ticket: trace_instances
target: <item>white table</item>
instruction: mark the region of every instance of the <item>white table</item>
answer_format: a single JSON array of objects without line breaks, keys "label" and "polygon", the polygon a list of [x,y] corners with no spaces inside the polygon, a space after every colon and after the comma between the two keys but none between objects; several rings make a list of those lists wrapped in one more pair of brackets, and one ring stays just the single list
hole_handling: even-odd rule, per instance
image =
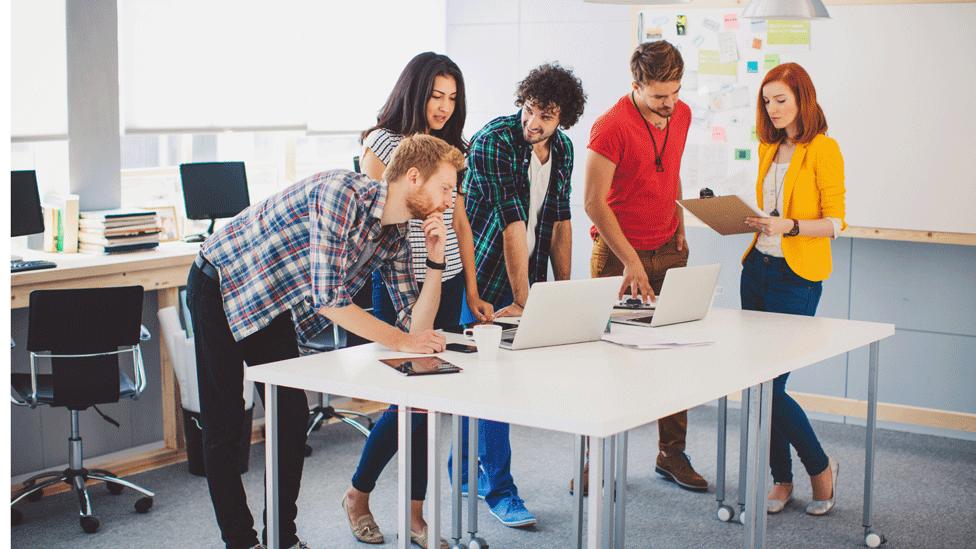
[{"label": "white table", "polygon": [[[447,358],[465,369],[462,374],[404,377],[376,360],[403,355],[373,344],[248,368],[246,378],[266,385],[266,450],[269,547],[276,547],[278,515],[275,418],[277,385],[397,404],[400,408],[398,465],[399,547],[409,547],[409,482],[410,408],[428,409],[429,524],[433,543],[440,533],[439,490],[438,412],[464,416],[590,436],[589,487],[617,485],[617,499],[611,490],[592,489],[587,516],[587,546],[591,548],[624,546],[626,432],[658,419],[751,387],[750,463],[747,471],[745,548],[765,546],[765,484],[768,455],[772,382],[775,377],[869,344],[876,365],[878,341],[894,334],[894,325],[834,319],[715,309],[704,321],[652,329],[661,334],[676,333],[716,343],[708,346],[661,351],[638,351],[603,342],[515,351],[500,350],[497,362],[481,363],[475,354],[444,353]],[[582,542],[582,491],[577,489],[577,541]],[[614,325],[613,331],[650,329]],[[455,509],[455,529],[459,531],[459,509]],[[582,455],[582,439],[577,439],[578,455]],[[476,474],[469,478],[473,493]],[[869,436],[869,459],[873,441]]]}]

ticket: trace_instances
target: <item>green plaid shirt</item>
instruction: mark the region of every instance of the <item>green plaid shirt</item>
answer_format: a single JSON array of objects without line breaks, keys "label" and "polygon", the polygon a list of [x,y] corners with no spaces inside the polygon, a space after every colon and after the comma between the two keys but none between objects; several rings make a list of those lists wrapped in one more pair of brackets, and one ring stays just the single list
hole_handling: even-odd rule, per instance
[{"label": "green plaid shirt", "polygon": [[[521,122],[521,111],[513,115],[495,118],[472,137],[468,157],[468,166],[462,187],[474,239],[477,282],[481,298],[497,306],[502,298],[512,294],[505,266],[502,231],[511,223],[519,221],[527,222],[530,200],[530,182],[529,169],[533,147],[524,140]],[[571,175],[573,168],[573,148],[570,139],[558,129],[550,139],[552,169],[549,186],[541,210],[536,228],[535,249],[529,251],[529,282],[545,281],[547,277],[552,233],[555,221],[570,220]]]}]

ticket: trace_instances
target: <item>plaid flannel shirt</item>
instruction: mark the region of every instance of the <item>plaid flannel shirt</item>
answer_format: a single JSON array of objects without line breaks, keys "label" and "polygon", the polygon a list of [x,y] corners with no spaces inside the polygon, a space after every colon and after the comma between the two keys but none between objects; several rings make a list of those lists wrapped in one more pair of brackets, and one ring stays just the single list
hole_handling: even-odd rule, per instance
[{"label": "plaid flannel shirt", "polygon": [[[276,317],[286,311],[291,310],[299,341],[304,343],[330,325],[330,321],[317,313],[318,309],[348,306],[374,270],[379,269],[390,291],[400,328],[409,330],[410,312],[419,292],[413,273],[409,247],[406,242],[407,224],[398,224],[383,230],[380,219],[387,197],[387,184],[347,170],[333,170],[313,175],[246,209],[208,239],[201,248],[201,254],[218,270],[225,313],[235,340],[239,341],[265,327]],[[375,243],[375,253],[369,258],[362,257]]]},{"label": "plaid flannel shirt", "polygon": [[[498,306],[500,299],[512,292],[505,266],[502,231],[511,223],[519,221],[527,222],[530,202],[530,182],[529,169],[533,147],[524,140],[520,112],[513,115],[496,118],[475,134],[471,141],[468,157],[468,167],[463,184],[467,212],[474,237],[476,271],[479,291],[482,298]],[[570,219],[571,176],[573,168],[573,148],[570,139],[558,128],[550,140],[552,169],[549,184],[536,227],[535,249],[529,251],[529,283],[546,280],[554,222]]]}]

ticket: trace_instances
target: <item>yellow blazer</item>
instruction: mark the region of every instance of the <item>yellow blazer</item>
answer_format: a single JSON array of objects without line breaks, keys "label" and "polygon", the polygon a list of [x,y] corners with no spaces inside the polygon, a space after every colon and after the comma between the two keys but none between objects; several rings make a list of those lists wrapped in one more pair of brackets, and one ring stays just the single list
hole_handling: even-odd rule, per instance
[{"label": "yellow blazer", "polygon": [[[841,219],[841,229],[847,227],[845,220],[844,162],[837,141],[820,133],[809,144],[797,144],[783,182],[783,217],[801,220],[818,219],[829,217]],[[826,279],[832,271],[831,238],[796,236],[782,238],[782,248],[787,264],[798,275],[810,281],[821,281]],[[763,208],[763,181],[776,155],[778,144],[761,144],[759,148],[759,171],[756,186],[756,194],[759,207]],[[746,255],[752,250],[758,238],[758,232],[747,250]]]}]

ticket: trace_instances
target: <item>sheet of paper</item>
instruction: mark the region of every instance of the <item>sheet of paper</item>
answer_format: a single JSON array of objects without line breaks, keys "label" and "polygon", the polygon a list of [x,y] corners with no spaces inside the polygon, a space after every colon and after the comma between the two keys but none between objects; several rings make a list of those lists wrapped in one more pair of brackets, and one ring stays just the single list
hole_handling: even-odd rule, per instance
[{"label": "sheet of paper", "polygon": [[810,45],[810,20],[768,20],[767,44],[772,45],[783,45],[806,46]]},{"label": "sheet of paper", "polygon": [[713,142],[718,143],[725,143],[727,139],[726,128],[719,126],[712,127],[711,136]]},{"label": "sheet of paper", "polygon": [[733,13],[723,14],[723,29],[727,31],[734,31],[739,29],[739,20],[737,14]]},{"label": "sheet of paper", "polygon": [[765,19],[761,19],[759,20],[752,20],[750,23],[750,29],[753,34],[761,34],[767,32],[767,23]]},{"label": "sheet of paper", "polygon": [[703,26],[709,30],[713,32],[719,32],[720,26],[718,22],[710,18],[706,18],[703,22]]},{"label": "sheet of paper", "polygon": [[736,34],[733,32],[724,32],[719,34],[719,59],[721,63],[731,63],[737,61],[739,57],[736,40]]},{"label": "sheet of paper", "polygon": [[764,57],[763,70],[767,72],[772,69],[781,64],[780,56],[777,52],[776,54],[766,54]]},{"label": "sheet of paper", "polygon": [[752,48],[758,50],[762,49],[762,45],[763,43],[762,39],[758,38],[753,38],[752,43]]},{"label": "sheet of paper", "polygon": [[704,50],[699,50],[698,63],[698,71],[700,75],[727,76],[735,77],[737,74],[737,62],[731,62],[723,63],[720,58],[720,52],[716,50]]},{"label": "sheet of paper", "polygon": [[645,329],[638,332],[632,331],[604,334],[601,340],[624,346],[644,350],[667,349],[696,346],[710,345],[715,342],[693,337],[679,335],[675,336],[665,333]]}]

